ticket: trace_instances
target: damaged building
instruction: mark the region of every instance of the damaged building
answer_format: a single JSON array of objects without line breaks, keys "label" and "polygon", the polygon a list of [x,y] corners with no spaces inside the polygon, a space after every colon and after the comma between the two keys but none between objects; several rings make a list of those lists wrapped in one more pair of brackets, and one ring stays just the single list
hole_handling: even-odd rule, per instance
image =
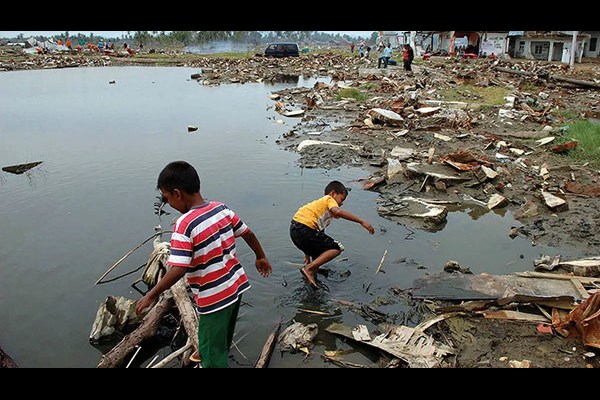
[{"label": "damaged building", "polygon": [[[418,54],[429,53],[443,56],[459,54],[475,54],[481,56],[489,56],[493,53],[497,58],[506,55],[515,58],[520,58],[569,63],[573,38],[573,31],[501,31],[497,32],[477,31],[422,31],[416,34],[415,42]],[[600,31],[578,31],[575,62],[581,63],[583,57],[596,58],[600,55],[600,50],[598,46]]]}]

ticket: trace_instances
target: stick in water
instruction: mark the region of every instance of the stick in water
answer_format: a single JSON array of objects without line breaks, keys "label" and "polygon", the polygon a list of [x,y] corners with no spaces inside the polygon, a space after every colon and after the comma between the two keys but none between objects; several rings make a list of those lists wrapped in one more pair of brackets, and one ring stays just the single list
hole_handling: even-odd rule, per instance
[{"label": "stick in water", "polygon": [[164,233],[166,233],[165,231],[161,231],[156,233],[135,247],[126,254],[120,259],[103,274],[94,284],[95,285],[96,285],[113,270],[123,261],[130,255],[135,251],[144,245],[144,244],[158,236]]},{"label": "stick in water", "polygon": [[388,251],[387,248],[384,252],[384,253],[377,269],[375,274],[377,274],[380,270],[384,262],[386,255]]}]

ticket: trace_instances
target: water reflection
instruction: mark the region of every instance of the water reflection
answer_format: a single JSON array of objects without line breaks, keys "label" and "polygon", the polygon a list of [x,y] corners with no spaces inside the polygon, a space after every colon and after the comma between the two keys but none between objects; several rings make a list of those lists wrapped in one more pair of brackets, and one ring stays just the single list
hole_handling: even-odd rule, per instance
[{"label": "water reflection", "polygon": [[288,84],[296,86],[298,85],[300,79],[300,75],[296,74],[276,73],[271,77],[267,79],[265,79],[265,83],[270,84],[275,84],[279,83]]},{"label": "water reflection", "polygon": [[[21,176],[15,179],[24,179],[28,184],[31,188],[35,188],[41,182],[47,181],[48,171],[40,167],[39,167],[22,172],[16,173],[16,174]],[[14,179],[9,176],[11,175],[16,175],[14,173],[4,172],[0,172],[0,186],[8,183],[8,179]]]}]

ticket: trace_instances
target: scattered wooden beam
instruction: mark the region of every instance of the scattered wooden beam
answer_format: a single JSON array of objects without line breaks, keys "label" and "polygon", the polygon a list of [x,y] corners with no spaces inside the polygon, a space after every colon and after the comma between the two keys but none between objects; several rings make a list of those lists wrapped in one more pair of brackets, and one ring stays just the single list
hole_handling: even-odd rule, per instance
[{"label": "scattered wooden beam", "polygon": [[592,81],[587,81],[575,79],[557,75],[550,75],[550,78],[563,82],[574,84],[581,86],[589,87],[593,88],[600,89],[600,84],[596,83]]},{"label": "scattered wooden beam", "polygon": [[442,273],[438,273],[418,278],[413,282],[412,296],[416,299],[463,300],[495,300],[501,305],[514,301],[523,301],[538,302],[542,300],[551,300],[555,301],[566,300],[583,300],[582,293],[569,281],[553,279],[544,279],[545,277],[528,278],[517,275],[489,275],[485,274],[457,275]]},{"label": "scattered wooden beam", "polygon": [[269,336],[255,365],[255,368],[266,368],[268,365],[273,351],[276,344],[280,329],[281,325],[279,321]]},{"label": "scattered wooden beam", "polygon": [[527,271],[523,272],[518,272],[514,274],[521,277],[554,279],[565,280],[577,279],[579,281],[583,284],[587,284],[600,283],[600,277],[588,277],[573,275],[565,274],[547,273],[531,271]]},{"label": "scattered wooden beam", "polygon": [[182,347],[169,355],[155,365],[150,368],[161,368],[182,354],[189,349],[192,348],[193,344],[189,337],[188,338],[187,344]]},{"label": "scattered wooden beam", "polygon": [[481,314],[487,319],[502,319],[519,321],[537,323],[542,322],[546,322],[551,321],[551,318],[547,318],[546,316],[542,316],[535,314],[521,312],[509,310],[498,310],[494,311],[482,311],[476,312]]},{"label": "scattered wooden beam", "polygon": [[[436,341],[430,336],[421,331],[417,331],[413,328],[405,326],[398,326],[386,324],[387,332],[378,336],[374,337],[369,341],[361,341],[360,343],[377,348],[389,354],[406,362],[412,368],[430,368],[439,366],[442,358],[446,355],[454,353],[453,349]],[[350,339],[355,340],[352,332],[352,328],[338,323],[333,323],[326,328],[326,331],[343,336]]]},{"label": "scattered wooden beam", "polygon": [[194,350],[197,350],[199,346],[198,335],[198,317],[191,300],[187,292],[188,285],[187,280],[184,278],[179,280],[169,289],[173,294],[174,301],[179,311],[183,325],[187,335],[191,340]]}]

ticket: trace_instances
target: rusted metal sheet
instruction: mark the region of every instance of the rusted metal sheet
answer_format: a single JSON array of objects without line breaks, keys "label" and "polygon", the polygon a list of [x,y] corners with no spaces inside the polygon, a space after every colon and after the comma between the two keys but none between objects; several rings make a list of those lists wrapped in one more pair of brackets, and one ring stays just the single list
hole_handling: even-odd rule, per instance
[{"label": "rusted metal sheet", "polygon": [[574,336],[578,335],[582,337],[584,345],[597,348],[600,348],[600,292],[596,293],[587,299],[576,308],[569,313],[565,320],[555,324],[557,331],[568,336]]}]

